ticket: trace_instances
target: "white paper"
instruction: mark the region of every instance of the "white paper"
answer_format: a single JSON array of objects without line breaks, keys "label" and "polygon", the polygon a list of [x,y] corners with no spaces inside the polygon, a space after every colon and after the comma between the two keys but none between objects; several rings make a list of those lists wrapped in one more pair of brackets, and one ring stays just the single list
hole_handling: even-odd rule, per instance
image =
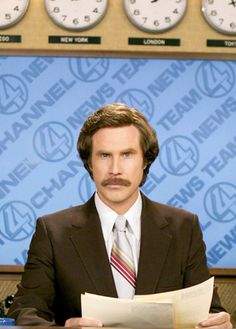
[{"label": "white paper", "polygon": [[171,303],[163,302],[160,303],[152,302],[151,303],[131,300],[112,298],[86,293],[87,294],[81,296],[82,310],[82,316],[86,318],[95,319],[101,321],[105,327],[116,327],[145,328],[173,328],[173,306]]},{"label": "white paper", "polygon": [[122,299],[106,297],[87,293],[81,295],[82,311],[82,316],[86,318],[95,319],[101,321],[104,326],[113,327],[118,327],[143,328],[147,329],[156,328],[193,328],[200,322],[208,318],[213,292],[214,278],[210,279],[200,284],[191,287],[169,292],[146,295],[141,295],[135,296],[133,300],[127,299]]},{"label": "white paper", "polygon": [[208,318],[208,316],[212,299],[214,284],[214,277],[213,277],[199,284],[195,285],[191,287],[169,292],[147,295],[140,295],[134,297],[134,301],[138,301],[142,302],[149,301],[158,301],[158,302],[167,300],[172,302],[174,306],[174,327],[178,327],[185,328],[195,327],[198,323]]}]

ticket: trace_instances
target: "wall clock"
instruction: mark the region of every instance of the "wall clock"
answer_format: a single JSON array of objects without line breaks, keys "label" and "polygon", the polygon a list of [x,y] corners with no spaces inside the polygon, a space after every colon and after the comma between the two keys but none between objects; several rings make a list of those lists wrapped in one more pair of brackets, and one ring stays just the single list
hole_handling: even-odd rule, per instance
[{"label": "wall clock", "polygon": [[184,15],[186,10],[187,4],[187,0],[128,0],[124,0],[124,8],[125,12],[129,19],[135,26],[144,31],[153,33],[157,33],[165,31],[170,29],[180,22]]},{"label": "wall clock", "polygon": [[202,12],[204,17],[210,26],[217,31],[226,34],[232,34],[236,35],[236,0],[202,0]]},{"label": "wall clock", "polygon": [[1,0],[0,3],[0,29],[3,29],[8,28],[15,24],[22,19],[28,8],[29,2],[29,0]]},{"label": "wall clock", "polygon": [[101,21],[105,14],[108,4],[108,0],[53,0],[45,0],[45,4],[46,10],[48,14],[52,21],[61,27],[67,29],[77,31],[82,31],[90,28],[94,26]]}]

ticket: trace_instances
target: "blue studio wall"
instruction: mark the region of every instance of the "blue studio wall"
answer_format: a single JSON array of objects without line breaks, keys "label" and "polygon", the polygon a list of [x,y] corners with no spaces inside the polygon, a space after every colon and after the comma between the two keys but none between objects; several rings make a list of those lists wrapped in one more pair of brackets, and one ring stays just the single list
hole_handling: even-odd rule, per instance
[{"label": "blue studio wall", "polygon": [[198,214],[207,248],[208,263],[210,267],[236,267],[236,93],[236,63],[223,61],[136,59],[30,57],[0,57],[0,264],[25,264],[27,251],[35,226],[36,219],[41,215],[79,204],[87,200],[94,191],[94,185],[83,167],[76,150],[77,136],[86,117],[96,109],[106,103],[118,101],[139,108],[147,117],[157,132],[161,149],[159,157],[152,167],[147,181],[141,191],[154,200],[190,210]]}]

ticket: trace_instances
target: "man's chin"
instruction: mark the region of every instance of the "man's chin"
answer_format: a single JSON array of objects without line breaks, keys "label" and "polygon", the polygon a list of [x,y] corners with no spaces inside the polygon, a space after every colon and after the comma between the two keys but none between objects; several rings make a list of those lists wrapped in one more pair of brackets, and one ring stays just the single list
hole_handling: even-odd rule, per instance
[{"label": "man's chin", "polygon": [[115,185],[117,186],[110,186],[105,188],[105,193],[103,189],[103,191],[100,195],[102,194],[102,198],[105,198],[107,201],[117,203],[124,202],[125,199],[126,201],[127,196],[125,192],[124,194],[124,186],[119,186]]}]

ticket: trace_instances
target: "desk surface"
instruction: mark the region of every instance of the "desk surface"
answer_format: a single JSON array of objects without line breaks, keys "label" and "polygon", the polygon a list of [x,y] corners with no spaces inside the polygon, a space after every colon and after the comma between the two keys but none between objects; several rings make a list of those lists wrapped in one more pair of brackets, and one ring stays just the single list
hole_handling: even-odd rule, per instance
[{"label": "desk surface", "polygon": [[[44,326],[0,326],[0,329],[7,329],[5,328],[12,329],[37,329],[35,328],[46,329],[50,328],[52,327]],[[93,329],[98,327],[78,327],[76,328],[85,329]],[[63,328],[60,326],[54,326],[51,328],[56,329]],[[117,328],[119,327],[103,327],[106,329],[112,329]],[[123,327],[119,329],[131,329],[133,328]],[[194,329],[192,328],[183,328],[186,329]],[[141,326],[140,329],[142,329]],[[232,328],[235,329],[236,329],[236,328]],[[181,329],[180,327],[179,329]]]},{"label": "desk surface", "polygon": [[[36,329],[38,327],[41,329],[43,329],[50,328],[50,327],[39,326],[41,327],[37,326],[0,326],[0,329],[7,329],[5,328],[14,329]],[[63,327],[57,326],[53,326],[53,329],[58,329]],[[86,329],[93,328],[93,329],[96,327],[81,327],[81,329],[83,328]],[[113,329],[116,327],[105,327],[103,328],[109,329]],[[121,329],[132,329],[130,328],[126,328],[122,327]],[[194,329],[192,328],[183,328],[186,329]],[[141,326],[140,329],[142,329]],[[180,328],[179,328],[177,329],[182,329]],[[236,328],[234,328],[232,329],[236,329]]]}]

